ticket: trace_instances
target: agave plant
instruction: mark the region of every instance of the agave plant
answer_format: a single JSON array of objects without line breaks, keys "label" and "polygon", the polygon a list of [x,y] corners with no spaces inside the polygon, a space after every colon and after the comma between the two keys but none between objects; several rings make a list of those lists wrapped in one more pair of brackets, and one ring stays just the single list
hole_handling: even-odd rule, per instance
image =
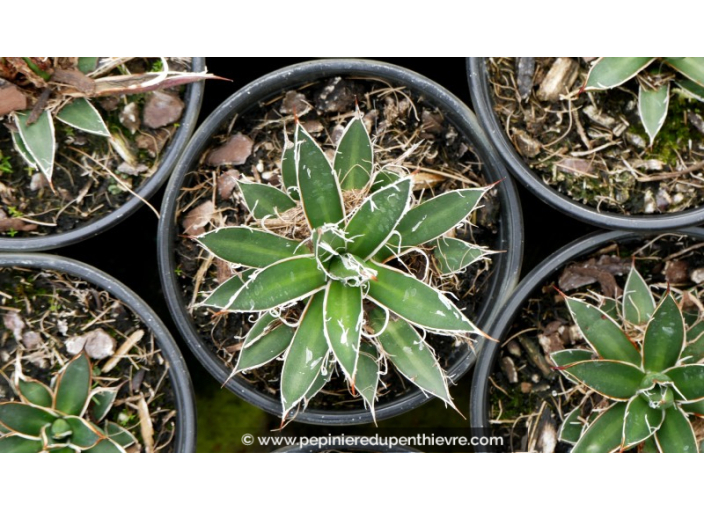
[{"label": "agave plant", "polygon": [[567,306],[579,330],[591,349],[573,349],[552,353],[553,362],[569,380],[583,384],[612,402],[607,409],[588,417],[586,426],[580,418],[583,410],[578,407],[566,417],[560,432],[561,440],[574,444],[572,452],[608,452],[629,449],[640,445],[641,451],[656,452],[697,452],[699,448],[689,416],[704,416],[704,322],[700,321],[688,325],[678,304],[671,292],[667,292],[656,307],[653,293],[634,266],[629,273],[620,307],[612,300],[606,300],[601,308],[571,297],[566,298]]},{"label": "agave plant", "polygon": [[[482,333],[434,283],[464,270],[469,264],[485,257],[489,251],[452,236],[456,227],[466,221],[488,188],[453,190],[424,200],[413,193],[413,176],[382,169],[375,171],[372,143],[359,114],[347,126],[339,142],[332,165],[321,148],[300,124],[296,124],[294,144],[284,151],[282,162],[282,188],[239,180],[239,189],[256,225],[219,228],[196,238],[211,254],[244,270],[214,290],[202,304],[238,313],[257,312],[258,318],[245,338],[233,373],[252,370],[283,355],[280,393],[284,418],[298,403],[306,404],[328,381],[337,365],[353,394],[359,392],[373,414],[380,376],[389,361],[401,374],[427,394],[433,395],[452,405],[445,374],[425,338],[426,332],[456,337]],[[410,271],[399,257],[412,252],[423,261],[423,268]]]},{"label": "agave plant", "polygon": [[21,402],[0,402],[0,453],[34,453],[39,452],[62,453],[80,452],[87,453],[119,453],[137,442],[136,438],[128,431],[119,425],[105,419],[113,405],[118,388],[99,387],[92,390],[92,366],[86,354],[82,353],[71,360],[55,378],[51,388],[36,380],[23,376],[20,370],[16,371],[16,386]]},{"label": "agave plant", "polygon": [[114,57],[103,59],[95,57],[58,57],[48,58],[26,57],[0,57],[0,86],[6,79],[13,88],[11,105],[0,111],[0,116],[10,115],[15,129],[11,134],[16,149],[30,167],[37,168],[51,181],[54,167],[55,151],[55,119],[71,127],[87,133],[111,138],[111,133],[99,112],[90,100],[95,98],[148,92],[158,89],[177,86],[212,77],[205,73],[170,72],[166,58],[161,58],[163,68],[161,72],[105,76],[110,72],[135,57]]},{"label": "agave plant", "polygon": [[671,83],[675,84],[679,92],[689,98],[704,102],[704,57],[601,57],[591,68],[582,90],[607,90],[621,85],[635,77],[639,83],[638,106],[639,117],[652,143],[665,122],[669,106]]}]

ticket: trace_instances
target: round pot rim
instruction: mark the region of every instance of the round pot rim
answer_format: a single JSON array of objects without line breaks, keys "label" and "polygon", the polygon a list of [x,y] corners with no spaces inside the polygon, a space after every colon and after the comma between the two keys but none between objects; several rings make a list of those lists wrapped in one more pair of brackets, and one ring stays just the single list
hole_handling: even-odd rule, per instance
[{"label": "round pot rim", "polygon": [[[230,378],[230,371],[208,347],[202,344],[195,326],[186,312],[175,269],[174,256],[174,237],[176,205],[180,189],[194,163],[208,144],[212,133],[235,112],[249,108],[251,104],[282,90],[310,81],[342,75],[365,76],[400,82],[415,91],[424,93],[447,114],[454,126],[472,141],[475,149],[491,175],[496,175],[501,187],[500,197],[502,212],[498,237],[505,252],[498,256],[495,273],[490,281],[478,325],[486,329],[490,324],[500,303],[490,306],[491,301],[505,298],[517,282],[522,256],[523,232],[519,198],[514,185],[468,107],[444,88],[414,72],[398,66],[378,61],[353,59],[327,59],[304,62],[280,69],[251,82],[225,100],[201,125],[191,140],[166,188],[158,231],[158,257],[163,288],[173,319],[186,342],[197,358],[218,381],[246,401],[272,414],[280,416],[281,406],[279,400],[257,392],[239,378]],[[308,408],[297,413],[293,419],[302,423],[336,425],[372,423],[374,418],[369,410],[327,410]],[[415,389],[397,400],[376,406],[376,421],[392,417],[419,406],[432,398]],[[467,352],[448,372],[454,381],[468,371],[476,357],[470,348]]]},{"label": "round pot rim", "polygon": [[195,451],[196,441],[196,410],[193,389],[190,376],[184,359],[175,341],[162,321],[140,297],[125,285],[106,273],[94,267],[79,261],[55,255],[39,253],[0,253],[0,267],[17,267],[56,271],[69,274],[82,279],[105,290],[129,307],[152,332],[163,356],[170,365],[169,373],[177,407],[177,427],[174,443],[175,452],[190,453]]},{"label": "round pot rim", "polygon": [[[508,300],[503,305],[496,320],[489,331],[490,336],[496,339],[496,342],[486,342],[479,354],[472,378],[472,386],[470,398],[470,424],[472,430],[479,431],[486,436],[490,435],[488,393],[490,385],[489,378],[495,364],[501,342],[525,302],[543,283],[576,258],[592,253],[607,243],[615,241],[623,242],[662,235],[678,235],[704,239],[704,228],[689,228],[665,232],[601,231],[584,236],[557,250],[539,264],[522,280]],[[477,446],[474,451],[482,453],[493,451],[489,446]]]},{"label": "round pot rim", "polygon": [[647,231],[661,231],[685,228],[704,222],[704,205],[685,211],[655,215],[624,215],[611,212],[602,212],[593,207],[582,204],[559,192],[547,184],[534,172],[526,164],[506,135],[503,127],[494,112],[487,76],[485,57],[467,57],[467,72],[471,98],[479,121],[514,177],[532,193],[545,203],[571,217],[602,228],[616,230]]},{"label": "round pot rim", "polygon": [[[52,250],[77,243],[84,240],[98,235],[122,222],[136,212],[166,181],[177,163],[191,135],[195,129],[203,98],[204,82],[200,81],[188,85],[188,89],[184,100],[186,107],[179,121],[180,125],[171,141],[168,143],[157,171],[150,177],[119,207],[106,215],[95,221],[64,232],[48,234],[36,237],[10,238],[4,237],[0,238],[0,251],[11,252],[43,251]],[[192,57],[193,71],[198,72],[205,70],[205,57]]]}]

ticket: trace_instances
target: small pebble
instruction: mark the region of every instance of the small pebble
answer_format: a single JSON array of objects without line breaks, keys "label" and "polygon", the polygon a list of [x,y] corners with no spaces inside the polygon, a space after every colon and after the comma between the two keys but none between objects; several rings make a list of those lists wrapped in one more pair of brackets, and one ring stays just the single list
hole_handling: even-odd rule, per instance
[{"label": "small pebble", "polygon": [[693,270],[691,274],[690,273],[690,278],[695,284],[699,284],[703,282],[704,282],[704,268],[698,268],[694,270]]},{"label": "small pebble", "polygon": [[506,345],[507,350],[512,356],[516,357],[520,357],[522,351],[519,344],[514,340],[512,340]]},{"label": "small pebble", "polygon": [[294,91],[288,91],[285,95],[279,110],[283,114],[288,115],[296,113],[297,116],[302,117],[312,109],[304,94]]},{"label": "small pebble", "polygon": [[68,339],[65,344],[67,352],[72,355],[76,355],[83,351],[91,358],[97,360],[104,359],[114,354],[116,342],[115,339],[101,328],[97,328],[82,335],[75,336]]},{"label": "small pebble", "polygon": [[32,331],[27,331],[22,336],[22,343],[26,349],[31,350],[36,349],[42,346],[42,339],[40,334]]},{"label": "small pebble", "polygon": [[120,112],[118,117],[121,124],[129,130],[133,135],[138,130],[141,124],[140,117],[140,112],[138,104],[135,102],[130,102]]},{"label": "small pebble", "polygon": [[141,386],[145,376],[147,372],[143,369],[139,369],[133,377],[130,386],[132,392],[138,392]]},{"label": "small pebble", "polygon": [[22,333],[25,327],[25,323],[21,316],[15,311],[10,311],[4,314],[3,319],[4,326],[12,332],[15,339],[19,342],[22,338]]},{"label": "small pebble", "polygon": [[665,270],[665,276],[668,283],[677,284],[685,283],[689,281],[689,263],[685,260],[671,260],[666,263]]},{"label": "small pebble", "polygon": [[182,222],[185,234],[195,236],[199,235],[205,232],[204,228],[211,220],[215,211],[215,207],[212,201],[208,200],[193,209],[187,214]]},{"label": "small pebble", "polygon": [[500,362],[501,368],[508,380],[512,384],[516,384],[518,381],[518,376],[513,359],[509,357],[503,357]]},{"label": "small pebble", "polygon": [[141,163],[134,167],[126,162],[122,162],[117,168],[116,170],[121,173],[128,175],[135,176],[149,171],[149,167]]},{"label": "small pebble", "polygon": [[112,356],[115,352],[116,340],[103,330],[99,328],[90,332],[86,335],[91,335],[87,340],[84,348],[89,357],[96,360],[100,360]]},{"label": "small pebble", "polygon": [[423,132],[434,134],[438,134],[442,133],[443,129],[443,118],[442,114],[428,111],[424,109],[421,115],[422,124],[421,128]]},{"label": "small pebble", "polygon": [[517,149],[521,155],[527,158],[535,158],[540,152],[542,145],[539,141],[533,138],[524,131],[518,129],[514,131],[513,140]]},{"label": "small pebble", "polygon": [[148,94],[144,107],[143,116],[143,121],[146,126],[153,129],[159,128],[173,123],[179,120],[183,111],[185,105],[178,95],[170,92],[160,91],[155,91]]},{"label": "small pebble", "polygon": [[48,187],[49,183],[43,173],[38,172],[31,176],[30,189],[32,191],[37,191],[44,188]]},{"label": "small pebble", "polygon": [[233,190],[235,189],[238,179],[240,175],[240,172],[236,170],[228,170],[219,176],[217,180],[217,188],[220,199],[225,200],[231,198]]},{"label": "small pebble", "polygon": [[661,188],[657,192],[655,197],[657,208],[661,211],[665,211],[669,208],[672,203],[672,199],[669,194],[666,190]]},{"label": "small pebble", "polygon": [[209,165],[216,166],[227,164],[240,165],[246,162],[252,152],[253,142],[251,138],[240,133],[236,133],[227,141],[212,151],[209,155],[207,161]]}]

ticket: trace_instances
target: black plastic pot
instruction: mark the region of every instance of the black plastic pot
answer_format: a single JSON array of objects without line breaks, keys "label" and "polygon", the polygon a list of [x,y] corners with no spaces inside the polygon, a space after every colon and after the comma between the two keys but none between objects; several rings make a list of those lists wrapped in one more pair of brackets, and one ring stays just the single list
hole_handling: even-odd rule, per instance
[{"label": "black plastic pot", "polygon": [[[470,402],[470,423],[473,431],[480,431],[483,436],[491,435],[489,420],[489,378],[493,371],[498,353],[507,333],[528,299],[536,293],[547,281],[552,279],[571,261],[595,252],[601,247],[614,241],[624,242],[655,237],[655,234],[618,231],[598,233],[586,236],[571,243],[557,251],[532,270],[521,282],[512,295],[502,308],[496,320],[488,333],[498,342],[486,342],[478,358],[473,375]],[[676,235],[685,235],[704,241],[704,229],[693,228],[669,232]],[[476,446],[475,451],[481,453],[493,451],[487,446]]]},{"label": "black plastic pot", "polygon": [[552,207],[574,218],[603,228],[636,231],[656,231],[674,230],[693,226],[704,222],[704,206],[683,212],[654,215],[622,215],[609,212],[601,212],[594,208],[576,202],[544,183],[540,177],[528,167],[509,139],[501,122],[495,114],[493,108],[493,101],[490,91],[486,68],[485,57],[471,57],[466,60],[471,99],[480,124],[511,173],[520,183],[541,200]]},{"label": "black plastic pot", "polygon": [[[478,124],[474,115],[465,104],[439,85],[409,70],[382,62],[363,60],[318,60],[287,67],[267,75],[244,87],[219,106],[202,124],[192,139],[169,182],[164,199],[158,234],[159,262],[162,282],[170,310],[178,328],[196,357],[217,380],[243,399],[275,415],[280,414],[280,402],[271,396],[260,393],[239,377],[229,379],[230,371],[202,341],[186,310],[175,271],[174,250],[176,203],[181,189],[188,186],[190,172],[211,142],[211,135],[234,116],[287,89],[324,78],[347,76],[380,78],[395,84],[403,84],[413,91],[430,99],[443,111],[455,127],[471,140],[482,161],[489,181],[503,181],[498,185],[502,213],[498,232],[500,253],[495,256],[493,273],[488,284],[483,305],[476,321],[480,327],[485,328],[491,323],[496,310],[515,285],[519,274],[523,243],[523,228],[518,195],[513,184]],[[306,423],[336,425],[370,423],[374,420],[368,410],[348,411],[309,408],[296,414],[295,420]],[[379,405],[376,409],[377,420],[389,418],[414,409],[431,398],[416,389],[394,402]],[[463,347],[453,361],[448,373],[454,381],[466,373],[476,358],[472,350]]]},{"label": "black plastic pot", "polygon": [[175,341],[162,321],[140,297],[123,284],[107,274],[89,265],[70,259],[53,255],[30,253],[15,254],[1,253],[0,258],[0,267],[16,267],[58,271],[81,279],[105,290],[121,301],[150,328],[162,354],[170,366],[169,375],[173,387],[177,411],[177,427],[174,443],[175,452],[190,453],[195,452],[196,438],[196,410],[193,389],[189,373],[181,353]]},{"label": "black plastic pot", "polygon": [[[130,216],[161,187],[173,170],[195,128],[200,110],[203,97],[204,82],[200,81],[189,85],[184,102],[186,106],[179,122],[180,126],[164,151],[159,168],[142,186],[134,191],[141,199],[133,195],[120,207],[103,217],[95,221],[65,232],[34,237],[12,238],[4,236],[0,237],[0,251],[11,252],[46,251],[74,244],[97,235],[116,225]],[[205,71],[205,57],[193,57],[192,66],[194,72]]]}]

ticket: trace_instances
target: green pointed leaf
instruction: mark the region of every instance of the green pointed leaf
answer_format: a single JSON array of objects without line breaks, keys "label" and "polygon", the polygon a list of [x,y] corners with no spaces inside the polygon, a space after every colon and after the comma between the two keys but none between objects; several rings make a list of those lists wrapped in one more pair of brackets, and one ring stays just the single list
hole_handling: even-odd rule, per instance
[{"label": "green pointed leaf", "polygon": [[75,128],[85,132],[97,135],[109,137],[110,132],[97,109],[85,98],[77,98],[62,108],[56,115],[57,119]]},{"label": "green pointed leaf", "polygon": [[653,372],[660,372],[674,366],[677,362],[684,347],[685,339],[685,328],[683,316],[672,294],[668,294],[660,303],[647,327],[643,344],[643,366],[646,371]]},{"label": "green pointed leaf", "polygon": [[300,196],[298,192],[298,185],[295,158],[295,150],[293,146],[289,148],[285,149],[282,155],[282,161],[281,165],[282,169],[282,178],[285,192],[294,200],[300,200]]},{"label": "green pointed leaf", "polygon": [[369,267],[377,272],[376,280],[369,281],[369,298],[412,323],[431,330],[447,332],[466,332],[482,334],[446,296],[410,275],[398,270],[371,262]]},{"label": "green pointed leaf", "polygon": [[690,318],[693,314],[695,318],[692,321],[692,325],[688,324],[687,337],[687,342],[692,343],[704,338],[704,320],[699,321],[697,320],[699,315],[698,313],[692,314],[688,314]]},{"label": "green pointed leaf", "polygon": [[679,80],[675,83],[683,90],[686,97],[700,101],[704,103],[704,87],[690,80]]},{"label": "green pointed leaf", "polygon": [[632,266],[627,279],[623,295],[623,315],[625,320],[633,324],[646,324],[650,319],[656,307],[655,301],[647,284],[638,271]]},{"label": "green pointed leaf", "polygon": [[441,237],[434,242],[435,248],[433,253],[439,269],[443,275],[453,274],[463,270],[466,267],[483,258],[491,252],[480,247],[459,239],[446,237]]},{"label": "green pointed leaf", "polygon": [[597,308],[580,300],[567,297],[566,301],[571,314],[583,337],[602,358],[612,360],[619,360],[631,363],[635,365],[641,365],[641,355],[616,322]]},{"label": "green pointed leaf", "polygon": [[0,422],[4,427],[13,432],[23,435],[39,438],[42,428],[51,423],[56,419],[56,415],[45,409],[36,407],[28,404],[13,402],[0,403]]},{"label": "green pointed leaf", "polygon": [[29,154],[40,170],[45,174],[46,178],[50,181],[53,173],[55,146],[55,137],[53,121],[48,111],[43,112],[35,123],[27,126],[27,119],[30,113],[29,111],[15,113],[16,119],[15,123],[18,129],[23,144]]},{"label": "green pointed leaf", "polygon": [[348,380],[354,381],[356,372],[361,334],[363,315],[363,296],[361,287],[349,287],[338,281],[330,280],[325,291],[324,314],[324,321],[325,335],[329,346]]},{"label": "green pointed leaf", "polygon": [[43,447],[42,441],[37,439],[30,439],[14,435],[8,435],[0,438],[0,453],[38,453],[42,451]]},{"label": "green pointed leaf", "polygon": [[402,177],[399,173],[383,168],[374,175],[374,181],[371,187],[371,192],[375,192],[401,179]]},{"label": "green pointed leaf", "polygon": [[26,402],[40,407],[51,408],[53,401],[53,396],[50,389],[42,383],[33,379],[19,379],[18,387],[22,400]]},{"label": "green pointed leaf", "polygon": [[64,445],[51,445],[46,448],[45,452],[50,453],[55,453],[59,454],[66,453],[80,453],[80,448],[70,445],[62,446]]},{"label": "green pointed leaf", "polygon": [[665,409],[665,419],[660,428],[655,434],[655,438],[659,448],[664,453],[698,453],[699,449],[691,423],[685,414],[675,406]]},{"label": "green pointed leaf", "polygon": [[399,372],[411,382],[425,392],[437,397],[454,407],[443,371],[434,355],[427,344],[413,327],[402,319],[395,317],[390,318],[385,329],[382,329],[386,320],[386,314],[379,307],[370,312],[370,324],[376,333],[382,349]]},{"label": "green pointed leaf", "polygon": [[23,141],[19,133],[13,131],[11,134],[13,144],[17,152],[21,155],[24,160],[26,164],[32,168],[36,169],[38,166],[32,155],[30,154]]},{"label": "green pointed leaf", "polygon": [[682,74],[699,85],[704,87],[704,57],[666,57],[665,62]]},{"label": "green pointed leaf", "polygon": [[696,365],[687,365],[676,367],[666,371],[665,373],[673,382],[679,393],[688,401],[695,401],[704,399],[704,365],[698,364]]},{"label": "green pointed leaf", "polygon": [[276,188],[270,185],[249,182],[237,181],[242,193],[248,209],[256,219],[262,220],[266,217],[276,217],[280,214],[293,208],[297,204],[288,195]]},{"label": "green pointed leaf", "polygon": [[399,223],[397,229],[402,239],[402,246],[417,246],[433,240],[448,232],[468,217],[475,208],[488,188],[478,188],[476,189],[464,189],[447,192],[424,202],[410,210]]},{"label": "green pointed leaf", "polygon": [[118,444],[110,439],[104,439],[96,444],[94,447],[84,450],[83,449],[83,453],[125,453],[125,450]]},{"label": "green pointed leaf", "polygon": [[306,405],[319,393],[330,380],[332,377],[336,361],[332,360],[333,357],[329,352],[327,358],[322,362],[321,369],[313,383],[306,393],[304,400]]},{"label": "green pointed leaf", "polygon": [[63,419],[68,423],[71,428],[72,432],[70,439],[71,444],[75,445],[81,448],[91,448],[97,444],[104,436],[102,432],[96,427],[85,420],[76,416],[68,416]]},{"label": "green pointed leaf", "polygon": [[619,306],[618,302],[614,299],[610,298],[603,298],[603,302],[599,308],[603,313],[610,317],[615,321],[620,321],[619,311]]},{"label": "green pointed leaf", "polygon": [[684,412],[697,415],[704,418],[704,399],[696,402],[687,404],[679,404],[680,407]]},{"label": "green pointed leaf", "polygon": [[95,423],[100,423],[105,418],[112,407],[118,392],[117,388],[99,388],[94,390],[93,390],[89,399],[91,403],[91,416]]},{"label": "green pointed leaf", "polygon": [[52,439],[57,440],[62,440],[67,438],[72,435],[73,431],[70,424],[64,419],[60,418],[54,421],[49,428],[51,435]]},{"label": "green pointed leaf", "polygon": [[577,384],[580,382],[562,369],[577,362],[593,360],[595,354],[591,351],[583,349],[568,349],[566,350],[557,351],[550,354],[550,358],[557,369],[569,380]]},{"label": "green pointed leaf", "polygon": [[589,72],[585,86],[585,90],[606,90],[620,85],[634,77],[642,70],[648,66],[656,58],[652,57],[601,57],[592,67]]},{"label": "green pointed leaf", "polygon": [[575,407],[565,418],[559,430],[559,440],[573,445],[578,442],[583,432],[585,425],[580,419],[581,411],[580,407]]},{"label": "green pointed leaf", "polygon": [[325,274],[320,270],[316,261],[312,256],[304,256],[287,259],[271,265],[258,272],[248,280],[227,308],[231,310],[244,312],[267,311],[287,303],[297,301],[323,288],[326,282]]},{"label": "green pointed leaf", "polygon": [[689,364],[698,363],[704,360],[704,321],[701,321],[690,328],[687,332],[687,339],[689,343],[685,347],[680,358],[680,362],[685,362]]},{"label": "green pointed leaf", "polygon": [[268,315],[264,315],[250,332],[258,333],[259,328],[255,329],[263,320],[267,325],[261,335],[246,338],[235,368],[235,372],[246,371],[263,365],[268,363],[282,354],[290,346],[295,333],[295,329],[284,324],[279,321]]},{"label": "green pointed leaf", "polygon": [[664,124],[668,112],[670,93],[670,86],[668,82],[667,84],[653,90],[645,88],[642,84],[639,88],[638,109],[640,118],[650,139],[651,146],[657,134]]},{"label": "green pointed leaf", "polygon": [[361,119],[357,116],[347,126],[340,140],[336,153],[333,166],[338,176],[342,190],[363,189],[369,182],[371,177],[373,165],[373,152],[371,140]]},{"label": "green pointed leaf", "polygon": [[622,441],[623,426],[625,417],[626,403],[619,402],[613,405],[599,416],[596,420],[591,423],[573,449],[571,453],[606,453],[614,451],[620,448]]},{"label": "green pointed leaf", "polygon": [[313,243],[315,247],[315,255],[322,265],[326,266],[332,259],[346,251],[347,242],[343,232],[336,228],[330,229],[327,228],[323,229],[319,229],[313,233]]},{"label": "green pointed leaf", "polygon": [[229,262],[247,267],[262,268],[296,255],[308,252],[307,248],[296,241],[267,232],[247,227],[223,227],[204,234],[196,238],[207,250],[217,257]]},{"label": "green pointed leaf", "polygon": [[112,422],[107,422],[105,425],[105,435],[113,441],[124,448],[126,448],[138,442],[137,441],[136,437],[124,428]]},{"label": "green pointed leaf", "polygon": [[342,255],[334,258],[328,267],[327,271],[331,278],[339,281],[348,286],[355,287],[360,287],[370,280],[375,278],[375,272],[369,268],[367,264],[360,258],[347,252]]},{"label": "green pointed leaf", "polygon": [[248,332],[242,347],[247,347],[252,345],[266,334],[270,332],[282,322],[279,319],[270,313],[266,313],[261,315]]},{"label": "green pointed leaf", "polygon": [[204,306],[209,306],[226,309],[232,301],[234,297],[244,285],[247,280],[255,273],[255,269],[248,269],[240,274],[232,276],[232,277],[217,287],[202,304]]},{"label": "green pointed leaf", "polygon": [[323,313],[325,292],[317,292],[309,301],[293,340],[285,358],[281,376],[281,393],[284,416],[299,402],[303,399],[315,382],[325,363],[329,350],[324,334]]},{"label": "green pointed leaf", "polygon": [[350,252],[364,259],[369,257],[389,239],[408,207],[412,189],[412,183],[410,178],[406,178],[381,189],[370,195],[366,199],[353,215],[346,228],[347,237],[352,240]]},{"label": "green pointed leaf", "polygon": [[656,442],[654,436],[652,436],[643,443],[641,448],[640,453],[660,453]]},{"label": "green pointed leaf", "polygon": [[96,69],[98,62],[99,57],[79,57],[77,65],[79,70],[84,74],[88,74]]},{"label": "green pointed leaf", "polygon": [[638,395],[636,395],[628,402],[625,416],[623,436],[624,438],[624,448],[629,448],[638,444],[644,441],[653,435],[661,426],[665,416],[664,410],[651,408],[645,400]]},{"label": "green pointed leaf", "polygon": [[334,224],[340,222],[344,217],[341,193],[336,174],[323,151],[299,123],[296,129],[296,163],[299,192],[307,219],[312,230],[327,224]]},{"label": "green pointed leaf", "polygon": [[58,378],[56,388],[54,409],[68,415],[77,416],[81,415],[87,402],[92,380],[91,373],[91,365],[86,354],[82,353],[70,361],[63,369]]},{"label": "green pointed leaf", "polygon": [[560,368],[580,362],[585,361],[589,361],[593,359],[594,353],[591,351],[583,349],[568,349],[554,352],[550,356],[555,366]]},{"label": "green pointed leaf", "polygon": [[645,375],[640,369],[633,365],[618,361],[596,360],[598,361],[582,361],[562,369],[595,391],[613,400],[628,400],[636,394]]},{"label": "green pointed leaf", "polygon": [[359,357],[355,382],[355,388],[362,396],[364,400],[369,407],[374,416],[374,411],[378,385],[380,368],[377,360],[379,356],[377,349],[373,346],[367,343],[361,343],[360,348]]}]

